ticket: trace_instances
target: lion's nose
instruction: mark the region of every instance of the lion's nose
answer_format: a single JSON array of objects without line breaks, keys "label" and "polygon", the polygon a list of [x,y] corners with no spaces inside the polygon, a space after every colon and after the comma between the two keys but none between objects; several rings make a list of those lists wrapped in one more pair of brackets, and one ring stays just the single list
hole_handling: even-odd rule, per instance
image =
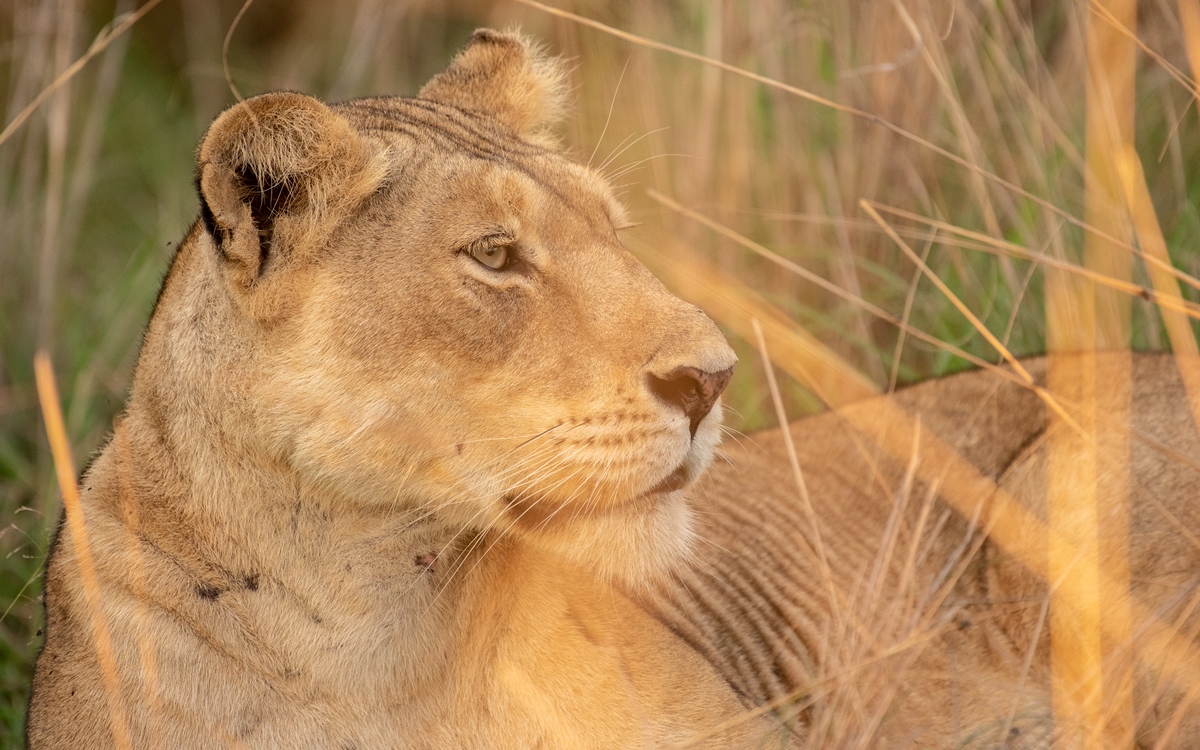
[{"label": "lion's nose", "polygon": [[689,366],[681,366],[675,368],[662,377],[649,373],[647,375],[650,389],[656,396],[669,405],[679,407],[690,419],[690,433],[694,437],[699,424],[711,410],[717,399],[726,388],[733,374],[733,367],[717,372],[710,372]]}]

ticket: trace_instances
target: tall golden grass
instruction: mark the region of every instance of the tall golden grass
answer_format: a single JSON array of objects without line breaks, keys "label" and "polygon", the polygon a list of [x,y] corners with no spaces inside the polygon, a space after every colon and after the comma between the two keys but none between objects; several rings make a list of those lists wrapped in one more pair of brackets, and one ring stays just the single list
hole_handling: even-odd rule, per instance
[{"label": "tall golden grass", "polygon": [[[127,388],[140,334],[170,250],[196,212],[190,192],[190,149],[210,118],[236,95],[288,86],[333,99],[368,93],[412,94],[477,25],[522,25],[572,61],[578,103],[563,132],[568,149],[607,172],[644,226],[628,235],[629,246],[677,292],[703,305],[731,334],[744,362],[729,393],[734,428],[746,431],[970,366],[994,368],[1035,388],[1016,358],[1049,350],[1051,379],[1039,395],[1070,429],[1051,447],[1050,512],[1044,524],[929,435],[921,443],[954,468],[937,479],[947,503],[988,530],[993,540],[1053,584],[1047,625],[1052,633],[1055,709],[1065,725],[1081,727],[1081,747],[1130,747],[1134,722],[1128,654],[1131,622],[1152,622],[1138,657],[1166,659],[1167,669],[1193,688],[1200,670],[1195,648],[1131,600],[1124,531],[1130,495],[1102,496],[1095,488],[1096,465],[1119,465],[1128,448],[1099,423],[1129,423],[1128,379],[1097,381],[1092,370],[1056,367],[1054,352],[1167,347],[1176,353],[1200,425],[1200,367],[1193,320],[1199,316],[1200,120],[1193,111],[1200,51],[1200,4],[1195,0],[1081,0],[1074,2],[933,0],[587,3],[489,2],[207,2],[11,0],[0,7],[4,115],[0,149],[0,512],[5,514],[0,590],[5,730],[17,732],[41,615],[37,599],[42,558],[63,497],[72,497],[66,444],[87,455],[106,439]],[[60,432],[54,396],[37,408],[32,362],[38,349],[55,358],[66,400]],[[917,425],[899,412],[887,451],[907,463]],[[789,377],[777,384],[754,360],[765,353]]]}]

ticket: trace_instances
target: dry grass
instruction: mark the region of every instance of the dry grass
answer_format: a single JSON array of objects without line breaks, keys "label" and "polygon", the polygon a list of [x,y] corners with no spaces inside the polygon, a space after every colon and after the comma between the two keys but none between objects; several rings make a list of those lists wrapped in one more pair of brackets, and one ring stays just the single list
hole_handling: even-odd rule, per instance
[{"label": "dry grass", "polygon": [[[761,367],[743,366],[730,390],[734,428],[747,431],[921,379],[1043,351],[1093,345],[1175,350],[1200,422],[1200,370],[1195,337],[1200,298],[1200,120],[1194,111],[1194,63],[1200,62],[1200,8],[1194,0],[1125,2],[890,0],[734,3],[726,0],[566,5],[589,20],[551,13],[533,3],[458,2],[447,5],[360,0],[356,5],[183,0],[131,16],[136,3],[13,0],[0,4],[0,88],[5,127],[0,142],[0,514],[1,732],[17,732],[40,623],[39,576],[47,541],[61,508],[33,385],[33,353],[38,346],[52,353],[64,391],[66,437],[85,456],[102,443],[124,398],[140,335],[172,244],[192,220],[190,149],[210,118],[232,99],[224,69],[244,94],[285,86],[332,98],[371,93],[412,94],[476,25],[520,23],[572,59],[579,103],[564,132],[577,157],[604,166],[644,227],[630,233],[629,245],[680,293],[701,303],[729,331],[745,364],[766,350],[789,377],[774,387]],[[1066,707],[1090,728],[1091,745],[1128,746],[1129,709],[1120,687],[1128,678],[1104,666],[1128,625],[1097,613],[1129,604],[1121,551],[1096,546],[1105,498],[1095,498],[1083,518],[1073,489],[1046,528],[1013,507],[986,522],[994,538],[1054,580],[1058,558],[1067,577],[1049,614],[1052,631],[1083,617],[1091,636],[1055,657]],[[1043,395],[1086,443],[1099,409],[1120,419],[1121,384],[1091,384],[1069,371]],[[970,517],[988,480],[960,465],[939,484],[949,503]],[[907,463],[916,424],[887,450]],[[1087,485],[1089,467],[1071,466],[1062,487]],[[1179,639],[1164,631],[1154,644],[1178,655]],[[1094,443],[1097,462],[1117,447]]]}]

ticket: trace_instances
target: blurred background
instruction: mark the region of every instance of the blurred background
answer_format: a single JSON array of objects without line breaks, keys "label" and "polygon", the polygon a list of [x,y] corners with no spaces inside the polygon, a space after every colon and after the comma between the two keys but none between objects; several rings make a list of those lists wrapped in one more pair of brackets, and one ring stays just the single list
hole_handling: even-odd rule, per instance
[{"label": "blurred background", "polygon": [[[759,319],[782,372],[783,405],[791,418],[822,409],[839,387],[879,392],[1002,358],[998,351],[898,243],[919,257],[990,333],[1018,357],[1047,349],[1047,265],[1070,275],[1085,264],[1085,223],[1103,219],[1118,255],[1137,256],[1146,239],[1134,237],[1121,200],[1089,204],[1089,107],[1088,26],[1105,25],[1133,56],[1099,57],[1134,76],[1107,113],[1136,152],[1184,306],[1200,299],[1195,278],[1200,257],[1200,123],[1191,76],[1188,13],[1200,13],[1194,0],[1141,0],[1121,21],[1094,0],[554,0],[554,5],[617,29],[738,68],[757,79],[514,2],[254,0],[226,39],[242,0],[162,0],[119,37],[104,36],[142,4],[128,0],[0,0],[0,107],[6,126],[98,40],[110,42],[0,143],[0,735],[19,738],[42,622],[40,572],[61,507],[33,384],[32,354],[42,347],[53,357],[77,468],[102,445],[126,396],[140,337],[174,247],[198,213],[192,185],[193,147],[215,115],[236,100],[223,70],[223,43],[231,79],[243,96],[284,87],[335,100],[368,94],[414,95],[478,26],[520,26],[570,61],[576,106],[560,129],[567,150],[607,173],[642,226],[624,233],[629,246],[678,293],[702,305],[723,325],[743,360],[728,396],[732,432],[747,432],[776,423],[774,408],[749,320]],[[1153,267],[1138,259],[1118,291],[1131,305],[1128,340],[1135,349],[1166,349],[1169,337],[1151,293]]]}]

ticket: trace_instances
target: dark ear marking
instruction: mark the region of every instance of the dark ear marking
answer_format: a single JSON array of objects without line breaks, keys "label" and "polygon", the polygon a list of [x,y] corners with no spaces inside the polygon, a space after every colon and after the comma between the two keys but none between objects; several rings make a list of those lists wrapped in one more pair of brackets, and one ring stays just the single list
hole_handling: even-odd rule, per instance
[{"label": "dark ear marking", "polygon": [[263,274],[270,253],[273,237],[276,217],[299,208],[299,192],[290,185],[288,180],[283,179],[266,182],[250,165],[241,165],[235,169],[235,173],[243,189],[246,202],[259,239],[259,255],[258,276]]},{"label": "dark ear marking", "polygon": [[221,227],[218,223],[210,205],[203,192],[200,174],[197,173],[194,182],[200,206],[199,210],[201,222],[206,232],[212,240],[220,256],[226,258],[225,246],[229,237],[229,231]]},{"label": "dark ear marking", "polygon": [[200,199],[200,218],[204,226],[207,233],[212,237],[219,247],[221,243],[221,239],[218,233],[218,228],[213,213],[201,194]]},{"label": "dark ear marking", "polygon": [[224,257],[224,237],[226,232],[217,226],[213,213],[207,202],[201,193],[200,200],[200,218],[208,235],[211,237],[219,253]]},{"label": "dark ear marking", "polygon": [[[299,207],[301,193],[286,180],[264,181],[257,171],[248,165],[241,165],[233,170],[242,199],[249,210],[259,243],[259,259],[257,275],[262,276],[270,252],[277,217]],[[200,219],[223,258],[230,231],[219,224],[213,211],[204,195],[199,177],[196,177],[196,188],[200,204]]]}]

